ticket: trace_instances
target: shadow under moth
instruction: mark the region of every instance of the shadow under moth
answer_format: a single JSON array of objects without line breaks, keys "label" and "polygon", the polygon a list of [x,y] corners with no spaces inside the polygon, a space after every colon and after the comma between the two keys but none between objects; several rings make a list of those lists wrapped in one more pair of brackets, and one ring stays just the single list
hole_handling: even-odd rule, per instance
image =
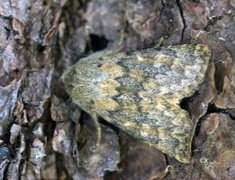
[{"label": "shadow under moth", "polygon": [[107,52],[99,52],[78,61],[78,63],[68,69],[63,75],[63,80],[66,90],[76,104],[92,116],[95,121],[100,117],[117,126],[131,135],[144,141],[160,150],[164,153],[184,163],[188,163],[191,155],[191,142],[193,137],[194,129],[192,121],[189,116],[188,112],[180,108],[180,102],[184,97],[188,97],[194,94],[203,80],[211,55],[209,48],[204,45],[199,44],[197,45],[183,45],[164,47],[158,47],[132,52],[117,53]]}]

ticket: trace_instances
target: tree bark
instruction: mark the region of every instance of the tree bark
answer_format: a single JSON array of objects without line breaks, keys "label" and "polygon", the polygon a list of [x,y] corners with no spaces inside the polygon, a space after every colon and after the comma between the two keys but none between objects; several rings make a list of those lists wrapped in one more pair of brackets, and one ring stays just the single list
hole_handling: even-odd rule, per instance
[{"label": "tree bark", "polygon": [[[55,1],[41,0],[0,1],[0,168],[0,179],[181,179],[235,179],[235,173],[234,165],[235,159],[235,99],[234,63],[235,51],[235,23],[234,19],[235,11],[235,5],[234,1],[197,0],[170,0],[160,1],[138,0],[115,0],[111,1],[103,0],[86,1],[82,0],[61,0]],[[158,44],[162,40],[161,46],[184,44],[204,44],[210,47],[213,53],[204,82],[199,89],[193,96],[182,100],[181,106],[186,109],[197,126],[192,144],[192,156],[189,164],[183,164],[127,134],[105,121],[101,120],[102,141],[98,150],[94,151],[92,147],[94,136],[94,126],[90,116],[77,107],[65,91],[61,78],[62,73],[81,58],[100,50],[133,51],[152,47]]]}]

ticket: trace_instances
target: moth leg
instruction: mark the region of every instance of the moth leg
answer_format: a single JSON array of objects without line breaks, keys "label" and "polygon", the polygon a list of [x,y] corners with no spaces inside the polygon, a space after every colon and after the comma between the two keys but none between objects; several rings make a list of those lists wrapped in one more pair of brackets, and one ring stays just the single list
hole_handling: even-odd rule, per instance
[{"label": "moth leg", "polygon": [[81,129],[80,133],[78,137],[78,145],[77,162],[83,167],[89,167],[93,165],[92,162],[92,158],[93,160],[96,156],[96,153],[99,152],[100,148],[101,134],[100,129],[101,131],[100,126],[98,122],[98,118],[95,116],[88,116],[88,114],[86,114],[85,118],[82,119],[86,122],[81,122]]},{"label": "moth leg", "polygon": [[100,145],[101,139],[101,129],[100,124],[98,120],[98,117],[97,116],[93,116],[92,119],[92,120],[94,124],[94,132],[93,134],[95,137],[94,136],[95,144],[97,147]]},{"label": "moth leg", "polygon": [[124,30],[123,31],[122,29],[121,34],[118,40],[111,45],[112,46],[103,52],[106,53],[102,55],[105,55],[116,54],[124,51],[124,40],[126,36],[126,34]]},{"label": "moth leg", "polygon": [[121,32],[119,39],[114,42],[110,49],[106,51],[109,51],[110,54],[116,54],[120,52],[123,52],[124,50],[124,39],[126,38],[126,34],[125,29],[122,29]]},{"label": "moth leg", "polygon": [[99,146],[101,141],[101,129],[100,125],[98,121],[98,117],[96,116],[92,116],[90,117],[86,116],[84,121],[82,124],[81,132],[80,133],[78,138],[78,142],[80,146],[81,149],[83,149],[82,152],[85,149],[89,149],[89,152],[95,152]]},{"label": "moth leg", "polygon": [[126,36],[126,34],[124,30],[122,28],[121,33],[121,35],[119,41],[117,45],[118,47],[122,47],[121,46],[123,43]]},{"label": "moth leg", "polygon": [[158,44],[155,45],[156,49],[157,48],[161,46],[164,39],[162,36],[159,40]]}]

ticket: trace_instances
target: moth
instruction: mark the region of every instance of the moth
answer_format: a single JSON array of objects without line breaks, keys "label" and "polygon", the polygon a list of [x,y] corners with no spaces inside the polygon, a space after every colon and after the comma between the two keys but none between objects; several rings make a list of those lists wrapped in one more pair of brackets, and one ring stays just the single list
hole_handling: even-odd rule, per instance
[{"label": "moth", "polygon": [[191,143],[193,136],[194,128],[188,112],[180,108],[180,103],[183,98],[193,95],[203,81],[208,64],[211,57],[211,51],[207,46],[199,44],[197,45],[183,45],[164,47],[156,47],[139,51],[118,53],[106,52],[99,52],[85,58],[81,59],[73,66],[67,69],[62,78],[65,85],[66,90],[76,104],[93,117],[94,122],[98,124],[97,119],[101,117],[111,123],[133,136],[142,140],[181,162],[188,163],[191,155]]}]

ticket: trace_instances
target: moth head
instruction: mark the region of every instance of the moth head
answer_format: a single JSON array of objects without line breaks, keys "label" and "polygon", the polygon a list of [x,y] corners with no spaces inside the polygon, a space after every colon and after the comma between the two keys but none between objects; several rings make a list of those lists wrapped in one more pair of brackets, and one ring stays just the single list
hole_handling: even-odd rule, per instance
[{"label": "moth head", "polygon": [[90,111],[88,110],[91,109],[91,106],[94,99],[104,98],[103,97],[102,92],[100,88],[100,85],[105,75],[95,64],[89,64],[85,62],[79,61],[78,63],[66,70],[62,77],[64,84],[66,90],[75,103],[80,106],[80,107],[86,111]]}]

